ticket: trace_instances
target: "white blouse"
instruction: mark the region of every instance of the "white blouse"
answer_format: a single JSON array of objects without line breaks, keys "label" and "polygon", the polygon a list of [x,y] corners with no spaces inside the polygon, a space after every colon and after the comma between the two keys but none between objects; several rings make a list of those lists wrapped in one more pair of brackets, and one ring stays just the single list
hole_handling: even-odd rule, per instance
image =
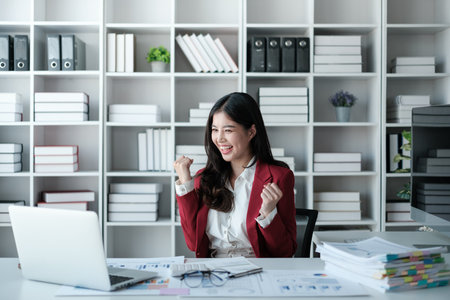
[{"label": "white blouse", "polygon": [[[221,212],[214,209],[209,210],[206,229],[206,233],[210,241],[210,247],[213,257],[226,257],[241,256],[252,257],[254,255],[247,233],[246,220],[249,202],[256,169],[256,163],[254,165],[244,170],[235,181],[234,190],[228,181],[225,187],[234,193],[234,207],[232,211],[228,212]],[[177,196],[183,196],[194,189],[193,180],[184,184],[175,183]],[[259,216],[256,220],[263,228],[269,225],[277,213],[276,207],[266,218]]]}]

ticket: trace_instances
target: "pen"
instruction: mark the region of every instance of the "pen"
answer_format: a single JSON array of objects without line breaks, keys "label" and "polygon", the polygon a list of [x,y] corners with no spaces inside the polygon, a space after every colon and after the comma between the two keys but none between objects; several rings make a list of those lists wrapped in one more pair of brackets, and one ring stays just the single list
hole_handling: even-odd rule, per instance
[{"label": "pen", "polygon": [[240,273],[231,275],[228,277],[233,278],[238,278],[244,276],[253,274],[258,273],[262,271],[262,268],[258,268],[260,269],[256,269]]}]

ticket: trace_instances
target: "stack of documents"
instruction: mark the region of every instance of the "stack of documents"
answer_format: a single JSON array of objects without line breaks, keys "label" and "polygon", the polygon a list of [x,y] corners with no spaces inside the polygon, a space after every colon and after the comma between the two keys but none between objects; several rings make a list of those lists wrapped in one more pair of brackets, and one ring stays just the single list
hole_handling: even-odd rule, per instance
[{"label": "stack of documents", "polygon": [[360,35],[321,35],[315,36],[314,57],[314,71],[318,73],[342,73],[355,72],[359,73],[362,72],[361,37]]},{"label": "stack of documents", "polygon": [[34,146],[34,166],[35,172],[75,172],[79,170],[78,145],[47,145],[45,146]]},{"label": "stack of documents", "polygon": [[392,73],[399,73],[420,74],[430,74],[435,73],[435,57],[397,57],[391,60],[392,66]]},{"label": "stack of documents", "polygon": [[70,121],[74,122],[83,121],[87,121],[89,118],[89,96],[82,92],[36,92],[35,95],[34,111],[35,111],[34,117],[36,122],[51,122],[55,121],[59,122]]},{"label": "stack of documents", "polygon": [[361,220],[361,209],[360,192],[314,192],[314,209],[318,210],[318,217],[317,221],[356,221]]},{"label": "stack of documents", "polygon": [[412,109],[416,107],[429,106],[430,104],[430,95],[398,95],[392,100],[388,102],[387,117],[387,122],[394,123],[411,123],[412,117]]},{"label": "stack of documents", "polygon": [[22,171],[22,154],[23,148],[22,144],[14,143],[0,143],[0,172],[3,173],[9,172],[8,173],[18,172]]},{"label": "stack of documents", "polygon": [[131,104],[113,104],[109,106],[109,122],[130,123],[138,123],[143,124],[156,123],[161,121],[161,113],[160,109],[158,105]]},{"label": "stack of documents", "polygon": [[113,222],[145,222],[156,221],[158,218],[158,207],[159,195],[163,189],[163,185],[158,183],[111,183],[110,185],[108,209],[108,221]]},{"label": "stack of documents", "polygon": [[41,195],[41,201],[37,203],[38,208],[39,207],[54,208],[74,210],[88,210],[88,202],[92,202],[95,201],[95,192],[91,190],[72,190],[70,191],[43,191]]},{"label": "stack of documents", "polygon": [[19,93],[0,93],[0,122],[18,122],[23,121],[23,104]]},{"label": "stack of documents", "polygon": [[361,172],[361,153],[314,153],[314,171],[317,172]]},{"label": "stack of documents", "polygon": [[259,87],[259,99],[260,109],[265,123],[308,123],[308,87]]},{"label": "stack of documents", "polygon": [[378,237],[374,237],[366,240],[350,243],[345,243],[325,242],[317,247],[317,251],[320,252],[321,259],[325,261],[325,270],[329,272],[347,279],[361,283],[382,292],[391,291],[398,291],[421,288],[435,287],[448,285],[450,277],[450,271],[441,254],[447,251],[446,247],[437,247],[422,249],[412,248],[389,242]]},{"label": "stack of documents", "polygon": [[207,120],[210,112],[214,104],[215,103],[202,102],[198,104],[198,108],[193,108],[189,110],[189,122],[192,123],[206,125]]}]

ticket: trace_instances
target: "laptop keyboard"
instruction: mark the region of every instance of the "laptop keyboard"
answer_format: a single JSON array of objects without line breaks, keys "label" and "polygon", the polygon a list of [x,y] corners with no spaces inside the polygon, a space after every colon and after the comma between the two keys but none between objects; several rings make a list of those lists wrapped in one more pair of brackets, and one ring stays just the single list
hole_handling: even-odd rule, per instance
[{"label": "laptop keyboard", "polygon": [[114,275],[109,275],[111,285],[114,285],[118,283],[123,282],[134,278],[131,277],[120,276]]}]

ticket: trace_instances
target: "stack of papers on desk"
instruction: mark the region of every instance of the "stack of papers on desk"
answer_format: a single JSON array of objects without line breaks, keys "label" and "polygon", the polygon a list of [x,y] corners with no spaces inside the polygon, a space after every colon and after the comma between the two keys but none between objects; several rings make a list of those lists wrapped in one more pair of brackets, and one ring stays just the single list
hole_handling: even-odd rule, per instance
[{"label": "stack of papers on desk", "polygon": [[419,288],[425,288],[449,285],[450,276],[450,270],[441,254],[447,252],[446,247],[437,247],[422,249],[412,248],[389,242],[378,237],[374,237],[366,240],[349,243],[343,243],[325,242],[317,247],[317,251],[320,252],[321,259],[325,261],[325,269],[329,272],[343,277],[350,280],[356,281],[383,292],[390,291],[400,291]]}]

